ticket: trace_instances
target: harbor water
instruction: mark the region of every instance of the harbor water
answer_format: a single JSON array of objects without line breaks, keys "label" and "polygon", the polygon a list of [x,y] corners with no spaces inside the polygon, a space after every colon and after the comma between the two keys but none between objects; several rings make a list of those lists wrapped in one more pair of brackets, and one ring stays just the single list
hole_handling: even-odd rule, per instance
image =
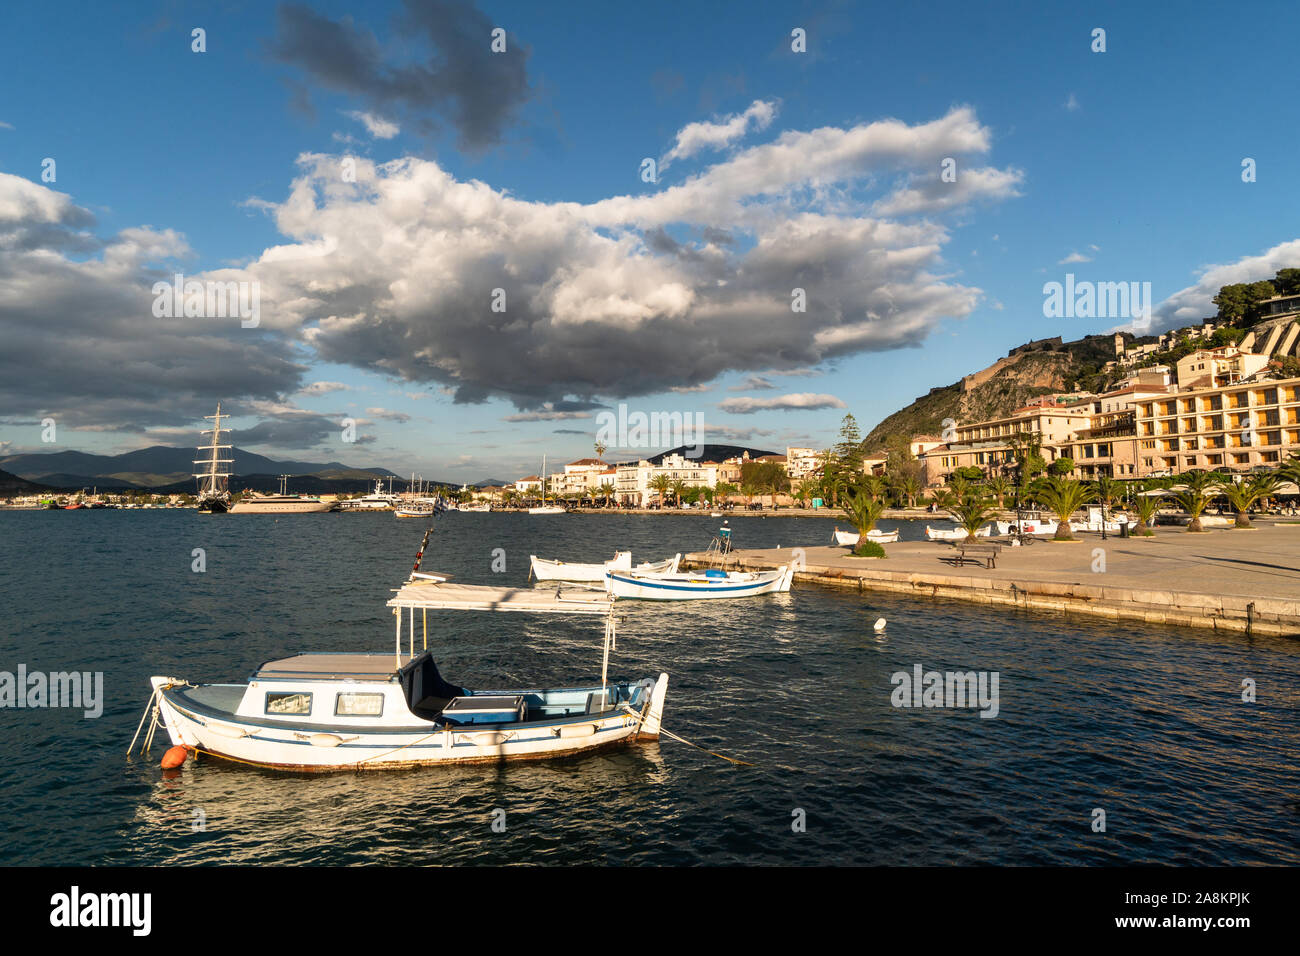
[{"label": "harbor water", "polygon": [[[0,579],[3,589],[0,671],[103,673],[102,713],[5,705],[0,711],[0,761],[5,779],[0,864],[310,864],[1297,864],[1300,852],[1300,642],[1083,619],[796,584],[790,594],[716,602],[620,603],[612,677],[672,675],[663,726],[704,749],[669,740],[556,761],[304,776],[203,759],[163,774],[161,733],[149,758],[125,757],[156,673],[199,682],[242,682],[261,662],[303,651],[386,651],[393,647],[392,615],[383,603],[408,574],[425,525],[390,514],[250,516],[112,510],[0,512]],[[527,584],[530,553],[570,561],[601,561],[626,548],[638,562],[705,548],[720,520],[708,516],[450,514],[439,518],[423,566],[466,583]],[[599,681],[601,626],[594,620],[446,611],[429,614],[429,644],[448,680],[469,687],[561,686]],[[997,675],[996,714],[974,707],[900,707],[895,682],[922,670]],[[829,544],[833,520],[739,517],[731,519],[738,548]],[[908,539],[921,537],[923,522],[906,526]]]}]

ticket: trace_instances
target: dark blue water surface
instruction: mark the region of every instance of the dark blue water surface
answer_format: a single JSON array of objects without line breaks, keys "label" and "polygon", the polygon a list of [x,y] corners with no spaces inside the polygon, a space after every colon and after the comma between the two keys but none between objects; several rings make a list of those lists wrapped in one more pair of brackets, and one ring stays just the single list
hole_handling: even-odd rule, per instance
[{"label": "dark blue water surface", "polygon": [[[106,703],[99,720],[68,710],[2,709],[2,864],[351,863],[1211,864],[1300,862],[1300,642],[1131,625],[801,586],[789,594],[725,602],[621,605],[618,650],[611,674],[632,678],[671,673],[664,727],[704,746],[754,763],[739,767],[671,740],[553,762],[301,776],[206,760],[163,778],[157,758],[127,760],[124,754],[157,673],[199,682],[242,680],[264,660],[303,651],[391,649],[393,617],[383,603],[409,570],[424,524],[387,515],[201,516],[192,511],[0,512],[0,670],[103,671]],[[455,514],[441,518],[424,564],[466,583],[525,583],[529,553],[582,562],[631,547],[638,562],[705,547],[718,521],[708,517]],[[431,644],[448,679],[472,687],[560,685],[599,680],[601,632],[598,621],[470,612],[430,613]],[[974,710],[894,708],[890,675],[919,664],[927,669],[999,672],[1000,714],[984,720]],[[745,517],[732,520],[740,547],[828,543],[832,521]],[[1258,703],[1240,701],[1245,678],[1257,681]],[[206,573],[191,571],[195,547],[206,551]],[[1092,832],[1093,809],[1106,811],[1106,832]],[[490,570],[496,548],[505,549],[507,572]],[[504,834],[491,827],[497,809],[506,810]],[[806,832],[791,828],[796,810],[806,817]]]}]

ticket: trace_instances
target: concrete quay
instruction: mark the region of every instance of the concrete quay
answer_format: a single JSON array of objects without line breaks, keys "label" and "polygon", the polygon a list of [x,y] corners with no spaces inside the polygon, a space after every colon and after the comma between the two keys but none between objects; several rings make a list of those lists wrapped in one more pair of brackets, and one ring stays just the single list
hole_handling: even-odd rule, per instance
[{"label": "concrete quay", "polygon": [[[853,558],[847,548],[816,545],[802,546],[802,567],[794,574],[796,582],[972,601],[1048,612],[1084,614],[1115,620],[1205,628],[1241,633],[1300,637],[1300,522],[1296,523],[1259,523],[1254,530],[1225,529],[1193,534],[1178,528],[1161,528],[1155,536],[1101,539],[1100,534],[1076,533],[1076,543],[1057,543],[1042,538],[1027,546],[1003,547],[993,570],[968,563],[955,568],[951,547],[937,542],[901,542],[885,545],[887,559]],[[795,548],[738,550],[729,556],[726,568],[755,570],[780,566],[796,559]],[[702,551],[684,555],[683,567],[709,567],[709,556]]]}]

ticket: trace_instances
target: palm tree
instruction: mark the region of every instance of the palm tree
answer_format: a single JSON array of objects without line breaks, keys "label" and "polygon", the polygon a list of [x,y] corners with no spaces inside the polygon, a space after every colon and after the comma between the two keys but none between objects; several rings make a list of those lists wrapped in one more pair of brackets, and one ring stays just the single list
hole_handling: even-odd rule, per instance
[{"label": "palm tree", "polygon": [[669,487],[671,492],[675,497],[676,506],[680,509],[682,495],[688,490],[688,486],[687,482],[681,479],[677,479],[672,481]]},{"label": "palm tree", "polygon": [[1137,518],[1135,532],[1146,537],[1154,534],[1154,519],[1164,501],[1164,495],[1154,495],[1140,494],[1134,497],[1134,508]]},{"label": "palm tree", "polygon": [[715,502],[721,505],[726,503],[729,498],[737,492],[735,484],[724,481],[720,481],[715,484],[714,491]]},{"label": "palm tree", "polygon": [[892,484],[895,494],[906,503],[909,508],[914,506],[916,497],[920,492],[920,484],[916,476],[911,474],[904,474],[893,479]]},{"label": "palm tree", "polygon": [[1218,475],[1197,470],[1185,473],[1182,477],[1183,490],[1174,495],[1175,500],[1191,517],[1187,528],[1187,532],[1200,532],[1204,530],[1200,518],[1201,514],[1218,492]]},{"label": "palm tree", "polygon": [[1280,483],[1279,477],[1272,474],[1258,474],[1241,482],[1233,482],[1225,476],[1219,480],[1220,491],[1226,497],[1236,513],[1234,527],[1240,529],[1253,527],[1248,513],[1250,508],[1259,500],[1273,494]]},{"label": "palm tree", "polygon": [[1102,475],[1092,484],[1093,498],[1101,503],[1109,510],[1114,511],[1117,504],[1123,499],[1124,489],[1122,483],[1109,476]]},{"label": "palm tree", "polygon": [[821,496],[821,482],[814,479],[805,479],[796,487],[795,497],[807,507],[811,500]]},{"label": "palm tree", "polygon": [[1058,517],[1058,524],[1053,540],[1062,541],[1074,541],[1070,526],[1070,518],[1079,507],[1091,498],[1090,488],[1081,481],[1061,476],[1049,476],[1036,481],[1033,488],[1033,493],[1036,500]]},{"label": "palm tree", "polygon": [[758,494],[759,488],[751,481],[744,481],[740,488],[740,492],[746,499],[746,503],[747,507],[751,506],[753,497]]},{"label": "palm tree", "polygon": [[950,513],[955,521],[967,532],[967,540],[974,540],[977,532],[985,523],[996,515],[997,511],[993,506],[993,498],[981,488],[972,486],[966,489],[962,495],[956,497],[949,507]]},{"label": "palm tree", "polygon": [[821,482],[822,488],[822,496],[830,501],[833,507],[839,505],[839,495],[847,485],[843,474],[837,471],[826,473]]},{"label": "palm tree", "polygon": [[611,507],[611,499],[616,489],[612,484],[605,482],[598,487],[597,492],[603,496],[606,508]]},{"label": "palm tree", "polygon": [[996,499],[997,509],[1005,509],[1005,498],[1014,491],[1016,485],[1009,479],[1002,475],[996,475],[986,480],[985,487]]},{"label": "palm tree", "polygon": [[657,492],[660,508],[665,504],[667,494],[673,481],[665,474],[657,474],[649,481],[649,486]]},{"label": "palm tree", "polygon": [[866,479],[861,479],[845,486],[841,508],[846,516],[852,521],[859,534],[858,552],[865,553],[869,544],[874,544],[877,550],[880,546],[868,538],[868,532],[872,530],[886,507],[886,502],[882,494],[874,493],[876,489]]}]

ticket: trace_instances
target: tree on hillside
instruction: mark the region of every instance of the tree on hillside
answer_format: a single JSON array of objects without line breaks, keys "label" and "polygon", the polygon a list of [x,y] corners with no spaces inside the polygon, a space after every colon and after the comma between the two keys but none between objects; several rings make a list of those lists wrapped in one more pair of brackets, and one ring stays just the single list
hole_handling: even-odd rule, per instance
[{"label": "tree on hillside", "polygon": [[1284,268],[1277,271],[1272,283],[1278,295],[1291,295],[1300,294],[1300,268]]},{"label": "tree on hillside", "polygon": [[1269,280],[1262,280],[1251,283],[1239,283],[1224,285],[1211,301],[1218,307],[1218,318],[1235,323],[1254,318],[1258,303],[1277,294],[1277,290]]}]

